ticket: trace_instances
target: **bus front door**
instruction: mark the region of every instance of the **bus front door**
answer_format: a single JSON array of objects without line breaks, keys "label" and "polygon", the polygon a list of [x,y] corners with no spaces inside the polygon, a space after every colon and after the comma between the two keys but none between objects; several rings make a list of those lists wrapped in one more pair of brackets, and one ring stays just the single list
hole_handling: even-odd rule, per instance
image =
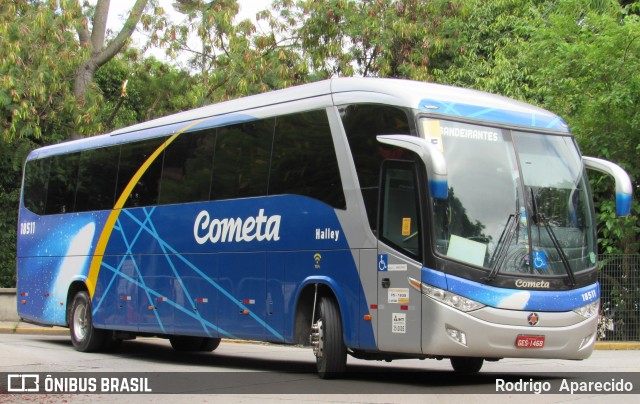
[{"label": "bus front door", "polygon": [[378,309],[377,334],[378,346],[381,351],[405,353],[414,353],[421,352],[421,340],[422,324],[420,292],[410,286],[407,278],[421,279],[422,266],[420,262],[422,241],[416,166],[414,162],[396,161],[388,161],[383,165],[380,195],[380,214],[378,226],[379,233],[377,262],[378,280]]}]

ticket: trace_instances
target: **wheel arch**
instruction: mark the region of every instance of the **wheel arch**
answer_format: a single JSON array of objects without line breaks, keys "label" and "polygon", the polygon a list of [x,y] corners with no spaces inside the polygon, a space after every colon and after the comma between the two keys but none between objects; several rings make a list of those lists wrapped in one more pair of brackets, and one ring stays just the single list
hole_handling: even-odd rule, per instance
[{"label": "wheel arch", "polygon": [[316,301],[316,316],[319,309],[318,305],[321,297],[329,297],[335,300],[338,306],[343,330],[343,340],[347,346],[351,346],[348,336],[352,328],[351,321],[347,313],[344,293],[342,289],[332,278],[326,277],[311,277],[304,280],[298,290],[296,297],[295,314],[293,321],[292,336],[294,344],[310,345],[309,337],[311,326],[316,284],[318,287],[318,301]]}]

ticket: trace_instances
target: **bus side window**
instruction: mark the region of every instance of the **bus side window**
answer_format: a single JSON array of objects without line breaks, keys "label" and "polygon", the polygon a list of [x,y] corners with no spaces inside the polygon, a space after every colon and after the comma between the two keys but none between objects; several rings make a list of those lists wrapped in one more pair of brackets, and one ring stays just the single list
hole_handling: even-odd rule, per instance
[{"label": "bus side window", "polygon": [[45,210],[45,214],[56,214],[73,212],[75,208],[75,194],[77,182],[79,157],[81,153],[75,153],[71,154],[54,156],[51,160],[51,164],[49,173],[48,190]]},{"label": "bus side window", "polygon": [[[144,163],[151,155],[166,139],[164,138],[157,138],[149,140],[133,143],[123,144],[121,147],[121,153],[117,184],[116,199],[118,199],[128,184]],[[125,208],[133,207],[153,205],[157,203],[159,190],[159,185],[162,168],[162,156],[159,156],[146,170],[140,179],[138,180],[124,205]]]},{"label": "bus side window", "polygon": [[267,195],[269,165],[273,136],[274,119],[265,119],[267,120],[254,121],[218,128],[216,140],[213,167],[213,175],[210,198],[211,200],[230,199]]},{"label": "bus side window", "polygon": [[45,214],[45,209],[47,197],[48,180],[51,158],[41,159],[31,160],[27,162],[25,168],[24,191],[24,203],[25,207],[34,213],[40,215]]},{"label": "bus side window", "polygon": [[209,200],[214,147],[216,139],[216,128],[211,128],[204,130],[180,135],[164,152],[164,160],[160,183],[160,189],[159,204],[185,203]]},{"label": "bus side window", "polygon": [[386,134],[414,134],[415,131],[409,111],[396,107],[373,104],[354,104],[340,107],[340,114],[354,162],[371,229],[375,231],[377,223],[376,216],[378,212],[378,193],[380,169],[382,162],[387,158],[401,158],[401,150],[391,150],[377,141],[376,136]]},{"label": "bus side window", "polygon": [[106,210],[114,208],[119,155],[120,147],[108,147],[82,151],[79,164],[79,170],[75,204],[75,211],[79,212],[97,210]]},{"label": "bus side window", "polygon": [[303,113],[277,117],[269,186],[269,194],[294,194],[307,196],[324,202],[335,208],[346,209],[346,201],[340,176],[337,159],[327,116],[325,109]]},{"label": "bus side window", "polygon": [[416,259],[421,259],[421,235],[419,230],[421,226],[419,212],[417,179],[415,163],[402,161],[387,161],[383,166],[382,177],[380,231],[381,239],[400,251],[407,252]]}]

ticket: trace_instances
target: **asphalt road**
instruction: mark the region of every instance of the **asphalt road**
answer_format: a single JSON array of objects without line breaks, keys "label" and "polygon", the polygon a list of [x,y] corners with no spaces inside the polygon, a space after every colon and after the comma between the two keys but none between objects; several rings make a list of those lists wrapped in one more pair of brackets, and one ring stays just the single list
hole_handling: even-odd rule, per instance
[{"label": "asphalt road", "polygon": [[[348,359],[348,373],[341,380],[320,380],[315,373],[315,363],[311,349],[267,344],[223,342],[214,353],[175,353],[166,340],[151,338],[125,342],[119,350],[109,353],[81,353],[74,351],[67,336],[0,334],[0,384],[4,383],[0,402],[15,402],[24,401],[53,403],[72,402],[190,402],[250,402],[297,403],[320,402],[343,403],[402,403],[423,402],[446,403],[472,402],[485,403],[541,402],[637,403],[640,386],[640,351],[595,351],[591,358],[584,361],[509,359],[485,364],[480,373],[466,376],[453,373],[448,360],[406,360],[389,363]],[[90,394],[84,391],[77,394],[37,394],[17,392],[6,393],[8,377],[16,374],[39,374],[41,386],[48,374],[54,379],[94,380],[99,386],[101,380],[115,378],[116,389],[124,388],[123,383],[128,382],[129,391],[136,382],[153,391],[140,394]],[[593,389],[572,394],[535,394],[535,390],[549,389],[552,393],[566,392],[566,387],[585,387],[589,381],[600,383],[617,382],[622,389],[633,386],[633,394],[623,394],[619,391],[599,393]],[[517,389],[524,389],[526,394],[518,394]],[[608,388],[617,389],[612,383]]]}]

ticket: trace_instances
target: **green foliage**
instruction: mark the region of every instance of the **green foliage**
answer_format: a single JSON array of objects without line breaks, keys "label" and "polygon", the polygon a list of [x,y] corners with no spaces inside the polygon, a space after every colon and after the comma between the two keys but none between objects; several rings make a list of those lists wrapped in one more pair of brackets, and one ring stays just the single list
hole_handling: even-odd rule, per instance
[{"label": "green foliage", "polygon": [[9,143],[0,137],[0,169],[2,173],[0,177],[0,247],[0,288],[9,287],[15,287],[16,275],[16,250],[15,246],[16,240],[18,205],[19,207],[19,186],[21,179],[21,170],[24,159],[33,146],[29,141],[23,140]]},{"label": "green foliage", "polygon": [[[197,79],[185,71],[159,61],[152,57],[143,59],[136,50],[128,50],[121,55],[113,59],[96,72],[95,81],[104,98],[104,105],[100,114],[101,119],[106,122],[113,113],[113,120],[108,129],[113,129],[134,124],[196,107],[199,100],[198,96]],[[127,81],[125,97],[123,97],[122,85]],[[121,108],[116,107],[122,98]]]},{"label": "green foliage", "polygon": [[[640,111],[637,107],[640,102],[640,20],[637,15],[625,15],[617,4],[609,2],[591,2],[583,0],[564,1],[550,11],[548,22],[534,33],[524,59],[531,69],[531,76],[536,85],[537,98],[545,107],[558,113],[569,123],[584,154],[601,157],[618,163],[630,174],[635,191],[640,189]],[[599,216],[601,245],[607,252],[637,253],[640,247],[640,212],[637,201],[634,205],[632,216],[624,220],[612,221],[612,215],[615,210],[612,203],[615,197],[613,184],[596,175],[592,181]]]},{"label": "green foliage", "polygon": [[69,133],[92,133],[95,127],[91,118],[98,109],[97,99],[88,99],[86,103],[79,104],[75,100],[70,87],[78,60],[83,55],[83,51],[79,46],[72,28],[81,16],[81,9],[77,7],[58,8],[57,1],[40,2],[0,0],[0,34],[3,44],[0,48],[0,127],[2,137],[9,141],[18,138],[39,139],[45,134],[49,136],[47,142],[61,141]]},{"label": "green foliage", "polygon": [[[287,87],[304,82],[308,79],[308,66],[296,50],[292,48],[289,40],[282,36],[288,32],[291,21],[280,21],[268,11],[261,12],[261,18],[267,22],[272,31],[258,32],[254,23],[248,19],[236,22],[235,18],[239,8],[236,0],[213,1],[189,0],[181,0],[174,3],[174,7],[185,15],[186,21],[178,25],[162,19],[161,23],[165,28],[164,33],[156,38],[156,43],[168,46],[168,53],[173,55],[180,51],[192,55],[189,60],[191,68],[198,72],[200,95],[200,105],[265,91]],[[193,49],[189,44],[188,39],[191,34],[197,35],[201,45],[199,49]]]},{"label": "green foliage", "polygon": [[278,6],[299,21],[305,21],[293,30],[301,51],[308,60],[313,69],[323,76],[368,76],[408,78],[428,81],[431,77],[430,70],[437,66],[446,67],[452,33],[444,22],[458,13],[460,7],[457,2],[438,0],[423,1],[405,0],[358,1],[352,0],[312,1],[303,0],[294,5],[289,2],[281,2]]},{"label": "green foliage", "polygon": [[458,17],[444,21],[451,31],[460,33],[454,39],[457,52],[445,69],[435,67],[433,72],[436,80],[444,83],[486,91],[526,101],[531,97],[531,88],[536,86],[529,77],[530,68],[522,59],[520,54],[528,47],[531,36],[544,19],[538,6],[539,1],[525,0],[497,0],[488,2],[481,0],[472,0],[464,2]]}]

